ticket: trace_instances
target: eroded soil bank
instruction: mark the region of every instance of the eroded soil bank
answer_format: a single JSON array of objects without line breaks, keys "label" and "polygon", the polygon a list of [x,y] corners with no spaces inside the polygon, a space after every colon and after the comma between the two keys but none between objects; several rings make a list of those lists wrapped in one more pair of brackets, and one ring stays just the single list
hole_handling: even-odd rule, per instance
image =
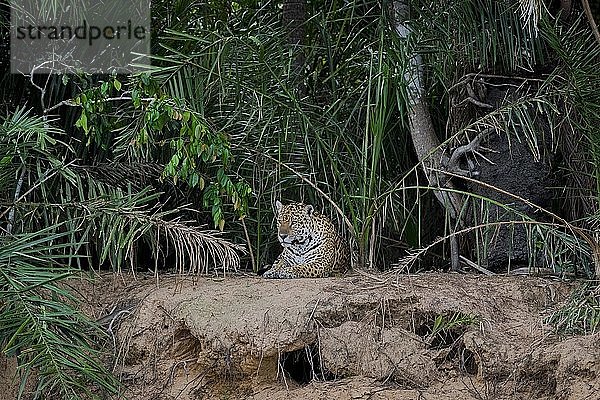
[{"label": "eroded soil bank", "polygon": [[153,279],[107,276],[91,284],[77,282],[87,312],[101,320],[110,337],[107,343],[113,354],[112,365],[126,388],[125,396],[133,400],[168,399],[436,399],[600,399],[600,383],[597,378],[600,356],[597,335],[559,340],[543,323],[544,317],[566,299],[573,286],[555,281],[523,277],[489,277],[431,273],[411,276],[401,275],[388,282],[364,275],[325,279],[268,280],[252,277],[183,279],[174,277],[161,277],[158,287]]}]

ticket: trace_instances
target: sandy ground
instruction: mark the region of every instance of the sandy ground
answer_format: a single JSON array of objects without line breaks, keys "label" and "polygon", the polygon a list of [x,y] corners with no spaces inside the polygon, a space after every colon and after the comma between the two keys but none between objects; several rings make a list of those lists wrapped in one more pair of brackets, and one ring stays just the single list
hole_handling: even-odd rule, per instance
[{"label": "sandy ground", "polygon": [[[84,311],[102,321],[110,337],[104,345],[112,356],[107,360],[123,383],[123,394],[131,400],[162,399],[416,399],[600,399],[597,374],[600,363],[600,349],[597,336],[558,339],[543,322],[545,317],[565,300],[574,285],[539,278],[498,276],[492,277],[429,273],[385,278],[360,274],[340,278],[283,280],[266,280],[254,277],[202,278],[161,277],[158,283],[152,278],[107,275],[90,284],[82,281],[72,282],[82,295]],[[0,367],[10,369],[5,360],[0,360]]]}]

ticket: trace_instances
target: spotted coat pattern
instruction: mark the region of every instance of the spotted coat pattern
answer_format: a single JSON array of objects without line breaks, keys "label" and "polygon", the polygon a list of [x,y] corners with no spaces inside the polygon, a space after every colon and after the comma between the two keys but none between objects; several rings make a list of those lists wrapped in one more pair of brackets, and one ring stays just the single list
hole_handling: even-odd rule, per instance
[{"label": "spotted coat pattern", "polygon": [[337,232],[331,220],[315,211],[312,205],[307,205],[300,203],[294,203],[283,205],[277,200],[276,204],[278,233],[278,239],[284,249],[271,268],[262,275],[266,278],[290,278],[327,277],[335,273],[344,273],[350,266],[350,254],[348,244]]}]

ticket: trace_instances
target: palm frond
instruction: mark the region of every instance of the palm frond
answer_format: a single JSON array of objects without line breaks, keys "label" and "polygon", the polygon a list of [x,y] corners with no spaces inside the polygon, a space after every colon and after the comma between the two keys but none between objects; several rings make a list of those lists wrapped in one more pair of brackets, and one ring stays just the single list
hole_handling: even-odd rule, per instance
[{"label": "palm frond", "polygon": [[98,388],[115,395],[118,391],[118,383],[115,379],[98,360],[99,353],[95,348],[92,335],[100,335],[101,331],[97,329],[93,322],[76,310],[76,300],[69,291],[60,284],[74,272],[63,264],[64,258],[61,254],[64,249],[76,245],[64,241],[70,233],[57,226],[52,226],[39,232],[0,238],[0,294],[3,300],[0,304],[0,343],[4,354],[17,359],[21,380],[19,399],[26,398],[25,383],[35,375],[37,382],[34,387],[38,397],[57,395],[63,398],[92,398]]}]

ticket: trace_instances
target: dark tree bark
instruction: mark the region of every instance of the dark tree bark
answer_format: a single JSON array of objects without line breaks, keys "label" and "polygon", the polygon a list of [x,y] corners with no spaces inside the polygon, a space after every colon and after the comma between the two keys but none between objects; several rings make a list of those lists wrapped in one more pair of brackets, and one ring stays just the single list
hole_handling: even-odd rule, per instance
[{"label": "dark tree bark", "polygon": [[286,0],[283,5],[282,15],[283,25],[290,28],[288,35],[289,43],[292,45],[296,45],[303,44],[305,33],[306,11],[306,0]]},{"label": "dark tree bark", "polygon": [[305,43],[307,13],[306,8],[306,0],[286,0],[283,5],[282,14],[282,24],[288,31],[288,42],[295,57],[292,63],[291,78],[298,78],[298,88],[301,92],[305,92],[301,74],[305,63],[305,59],[302,47]]}]

